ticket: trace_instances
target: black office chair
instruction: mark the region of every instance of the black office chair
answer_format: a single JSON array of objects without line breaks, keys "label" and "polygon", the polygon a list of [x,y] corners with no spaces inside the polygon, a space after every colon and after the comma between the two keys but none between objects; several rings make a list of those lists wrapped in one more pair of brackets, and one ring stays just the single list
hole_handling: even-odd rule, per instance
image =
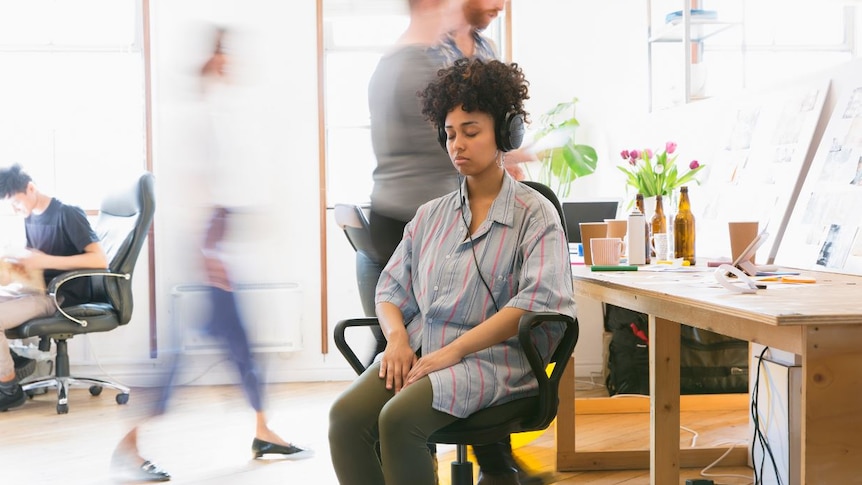
[{"label": "black office chair", "polygon": [[55,375],[24,384],[22,389],[30,394],[37,389],[56,387],[58,392],[57,413],[62,414],[68,413],[68,389],[73,384],[89,384],[91,396],[99,395],[105,386],[119,391],[115,398],[118,404],[128,403],[130,389],[120,384],[100,379],[71,376],[67,340],[79,334],[110,331],[130,321],[133,307],[131,279],[138,256],[150,229],[154,212],[154,179],[151,173],[143,173],[132,187],[108,196],[102,202],[98,219],[94,229],[108,258],[109,268],[105,270],[74,270],[57,275],[49,284],[48,293],[56,302],[57,290],[65,283],[73,279],[84,277],[90,281],[94,301],[67,307],[58,307],[53,315],[28,321],[19,326],[5,331],[6,338],[13,339],[40,337],[39,348],[43,351],[49,351],[52,339],[56,343]]},{"label": "black office chair", "polygon": [[361,301],[365,315],[369,317],[375,316],[374,301],[374,294],[376,286],[376,281],[365,277],[364,273],[369,271],[378,274],[386,262],[380,256],[372,244],[368,219],[360,206],[352,204],[334,204],[334,215],[336,223],[343,231],[349,242],[356,252],[356,273]]},{"label": "black office chair", "polygon": [[[560,380],[577,343],[579,332],[577,320],[556,313],[534,312],[523,315],[519,322],[518,338],[538,383],[538,395],[513,401],[479,411],[467,418],[459,420],[439,430],[429,438],[433,443],[456,444],[456,460],[451,463],[451,485],[473,485],[473,470],[467,454],[467,445],[499,443],[513,433],[542,430],[547,428],[555,418],[559,402],[558,390]],[[334,330],[334,339],[336,346],[357,374],[361,374],[373,360],[373,355],[369,358],[361,359],[348,342],[347,334],[350,328],[365,327],[380,332],[377,318],[361,318],[338,321]],[[564,335],[551,357],[550,362],[554,365],[549,377],[545,366],[530,336],[531,330],[547,322],[562,322],[566,324]],[[560,204],[556,196],[548,187],[536,182],[522,182],[538,191],[552,202],[556,208],[565,232],[565,225]],[[501,422],[500,416],[507,416]]]}]

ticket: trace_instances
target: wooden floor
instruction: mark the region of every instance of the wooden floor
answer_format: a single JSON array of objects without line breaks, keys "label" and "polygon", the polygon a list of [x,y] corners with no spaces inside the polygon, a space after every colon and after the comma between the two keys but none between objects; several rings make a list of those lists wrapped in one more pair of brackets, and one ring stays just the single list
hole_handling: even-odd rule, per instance
[{"label": "wooden floor", "polygon": [[[179,389],[171,402],[170,411],[164,416],[143,426],[139,441],[142,454],[171,473],[175,484],[337,484],[328,453],[327,424],[329,405],[348,383],[341,382],[272,384],[267,389],[267,406],[271,426],[286,439],[313,448],[317,455],[307,460],[252,460],[250,449],[253,432],[253,414],[236,386],[198,386]],[[0,484],[67,484],[98,485],[118,482],[110,473],[109,464],[112,451],[123,434],[146,413],[153,391],[134,389],[128,405],[118,406],[112,393],[106,390],[100,397],[91,397],[85,388],[71,393],[69,415],[56,415],[55,393],[37,396],[22,407],[0,414]],[[546,483],[569,484],[649,484],[649,470],[561,473],[554,470],[554,434],[552,430],[538,435],[515,437],[516,454],[523,463],[546,476]],[[648,415],[591,416],[578,418],[578,446],[602,447],[621,442],[646,447],[648,443]],[[739,412],[712,416],[682,414],[682,424],[699,433],[697,444],[707,446],[730,441],[745,441],[747,434],[747,417]],[[742,474],[750,478],[716,477],[714,482],[733,485],[751,483],[751,470],[746,468],[713,468],[710,473]],[[440,485],[449,485],[448,464],[454,455],[452,447],[440,447]],[[689,431],[681,431],[681,443],[688,447],[692,436]],[[699,477],[700,470],[683,470],[683,479]]]}]

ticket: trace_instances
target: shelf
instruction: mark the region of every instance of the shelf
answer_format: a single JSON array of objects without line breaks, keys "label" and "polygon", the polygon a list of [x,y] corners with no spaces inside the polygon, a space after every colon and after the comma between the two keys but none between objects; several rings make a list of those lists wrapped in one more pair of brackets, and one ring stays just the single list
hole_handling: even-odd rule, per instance
[{"label": "shelf", "polygon": [[[692,42],[699,42],[722,32],[736,26],[741,26],[742,22],[736,22],[722,21],[711,19],[705,19],[691,18],[690,23],[690,38]],[[676,23],[666,24],[662,30],[649,38],[649,42],[653,43],[666,42],[679,42],[683,41],[685,24],[681,21]]]}]

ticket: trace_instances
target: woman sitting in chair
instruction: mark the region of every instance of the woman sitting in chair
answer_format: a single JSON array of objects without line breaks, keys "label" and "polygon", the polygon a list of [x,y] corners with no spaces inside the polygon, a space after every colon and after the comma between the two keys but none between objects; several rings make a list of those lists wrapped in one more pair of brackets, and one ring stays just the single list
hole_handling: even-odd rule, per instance
[{"label": "woman sitting in chair", "polygon": [[[329,438],[333,464],[340,484],[435,484],[435,474],[426,442],[434,432],[481,409],[537,394],[537,384],[516,337],[520,317],[527,311],[547,311],[576,316],[567,242],[555,207],[539,193],[509,177],[503,167],[503,152],[516,148],[522,138],[525,115],[522,102],[528,98],[527,81],[517,64],[463,59],[439,73],[438,78],[422,92],[424,114],[436,127],[442,144],[463,180],[458,191],[423,204],[405,230],[404,237],[383,272],[377,286],[376,311],[388,344],[378,360],[338,398],[331,409]],[[563,325],[554,323],[539,328],[533,335],[546,362],[562,335]],[[374,445],[380,441],[379,459]]]}]

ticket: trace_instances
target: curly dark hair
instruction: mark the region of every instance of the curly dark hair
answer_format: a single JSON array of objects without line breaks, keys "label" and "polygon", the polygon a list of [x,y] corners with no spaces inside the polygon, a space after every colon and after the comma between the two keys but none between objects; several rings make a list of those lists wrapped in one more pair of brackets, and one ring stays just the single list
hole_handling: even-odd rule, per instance
[{"label": "curly dark hair", "polygon": [[19,193],[26,192],[29,183],[32,179],[28,174],[24,172],[19,164],[15,164],[10,167],[0,169],[0,199],[5,199]]},{"label": "curly dark hair", "polygon": [[529,99],[528,90],[529,82],[525,79],[522,69],[515,63],[507,64],[496,60],[486,61],[462,58],[456,61],[453,66],[438,71],[436,80],[427,86],[419,95],[423,99],[422,112],[429,121],[438,129],[444,126],[446,115],[460,104],[466,112],[483,112],[492,116],[497,126],[501,124],[508,113],[512,112],[523,115],[526,124],[528,114],[523,107],[523,101]]}]

